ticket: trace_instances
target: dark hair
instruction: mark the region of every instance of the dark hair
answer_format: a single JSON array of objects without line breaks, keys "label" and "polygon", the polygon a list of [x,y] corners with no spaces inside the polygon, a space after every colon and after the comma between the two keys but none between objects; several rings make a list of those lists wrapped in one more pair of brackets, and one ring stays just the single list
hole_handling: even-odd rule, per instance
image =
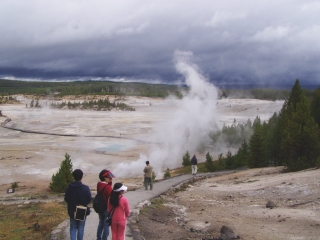
[{"label": "dark hair", "polygon": [[119,183],[115,183],[113,187],[113,191],[111,193],[110,200],[110,204],[114,207],[118,207],[119,205],[119,198],[120,192],[118,192],[114,191],[122,187],[123,185],[124,184],[117,182]]},{"label": "dark hair", "polygon": [[72,174],[75,180],[76,181],[80,181],[82,179],[83,175],[83,174],[82,170],[78,169],[75,169]]},{"label": "dark hair", "polygon": [[146,164],[149,164],[149,161],[146,161]]},{"label": "dark hair", "polygon": [[106,180],[105,179],[105,177],[102,177],[103,174],[109,171],[105,169],[103,170],[99,173],[99,179],[102,181]]}]

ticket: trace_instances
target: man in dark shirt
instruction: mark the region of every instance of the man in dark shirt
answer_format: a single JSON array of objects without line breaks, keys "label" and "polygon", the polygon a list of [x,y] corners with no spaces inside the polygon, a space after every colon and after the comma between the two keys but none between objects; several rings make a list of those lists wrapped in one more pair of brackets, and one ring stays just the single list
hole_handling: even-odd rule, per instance
[{"label": "man in dark shirt", "polygon": [[192,175],[196,175],[197,171],[197,160],[196,155],[194,155],[191,160],[192,168]]},{"label": "man in dark shirt", "polygon": [[[83,172],[79,169],[77,169],[72,172],[75,182],[70,183],[66,189],[65,196],[64,200],[68,203],[68,214],[70,218],[70,240],[81,240],[83,239],[85,223],[85,218],[83,221],[74,219],[75,210],[77,206],[81,205],[86,207],[91,201],[91,193],[89,187],[81,182],[83,176]],[[88,207],[86,215],[90,215],[90,210]]]}]

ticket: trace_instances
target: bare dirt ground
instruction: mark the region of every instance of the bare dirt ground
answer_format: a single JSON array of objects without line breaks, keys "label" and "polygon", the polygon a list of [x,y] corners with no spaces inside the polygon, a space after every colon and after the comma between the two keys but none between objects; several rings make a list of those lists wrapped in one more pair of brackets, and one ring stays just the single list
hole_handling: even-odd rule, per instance
[{"label": "bare dirt ground", "polygon": [[[283,239],[320,239],[320,169],[314,169],[293,173],[282,173],[282,167],[275,167],[271,168],[253,169],[236,173],[203,180],[188,185],[186,189],[169,196],[165,196],[165,205],[151,205],[143,210],[139,218],[140,220],[139,226],[142,234],[147,240],[158,239],[213,239],[218,238],[221,227],[225,225],[231,228],[240,239],[256,239],[260,240]],[[272,209],[265,207],[269,200],[274,202],[276,207]]]}]

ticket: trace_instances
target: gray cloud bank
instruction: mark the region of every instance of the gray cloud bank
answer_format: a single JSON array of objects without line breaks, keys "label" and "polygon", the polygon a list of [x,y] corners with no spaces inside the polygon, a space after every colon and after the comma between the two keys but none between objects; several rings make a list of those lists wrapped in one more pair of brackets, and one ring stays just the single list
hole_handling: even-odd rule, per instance
[{"label": "gray cloud bank", "polygon": [[77,1],[6,0],[0,2],[0,78],[58,79],[119,79],[152,82],[177,82],[180,77],[174,66],[174,54],[176,50],[192,52],[195,57],[195,61],[212,83],[229,85],[257,83],[262,84],[292,83],[298,77],[303,83],[320,84],[319,68],[320,64],[320,2],[308,0],[257,1],[253,0],[231,1],[211,1],[207,0],[197,1],[188,0],[166,1],[138,1],[107,1],[103,0]]}]

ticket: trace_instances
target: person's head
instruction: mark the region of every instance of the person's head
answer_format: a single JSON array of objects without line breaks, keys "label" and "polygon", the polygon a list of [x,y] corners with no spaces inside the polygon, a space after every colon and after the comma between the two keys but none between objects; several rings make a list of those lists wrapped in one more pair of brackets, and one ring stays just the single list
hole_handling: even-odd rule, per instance
[{"label": "person's head", "polygon": [[127,187],[123,184],[118,182],[119,183],[115,183],[113,189],[113,191],[122,193],[127,191]]},{"label": "person's head", "polygon": [[81,181],[83,176],[83,174],[82,170],[78,169],[75,169],[72,174],[76,182],[77,181]]},{"label": "person's head", "polygon": [[149,165],[149,161],[146,161],[146,165]]},{"label": "person's head", "polygon": [[119,205],[119,195],[122,195],[126,190],[127,192],[127,187],[121,183],[115,183],[113,187],[113,189],[111,193],[110,200],[110,204],[114,207],[120,206]]},{"label": "person's head", "polygon": [[111,181],[113,177],[114,178],[115,177],[112,173],[111,171],[105,169],[103,170],[99,173],[99,179],[102,181],[107,181],[105,180],[110,181]]}]

